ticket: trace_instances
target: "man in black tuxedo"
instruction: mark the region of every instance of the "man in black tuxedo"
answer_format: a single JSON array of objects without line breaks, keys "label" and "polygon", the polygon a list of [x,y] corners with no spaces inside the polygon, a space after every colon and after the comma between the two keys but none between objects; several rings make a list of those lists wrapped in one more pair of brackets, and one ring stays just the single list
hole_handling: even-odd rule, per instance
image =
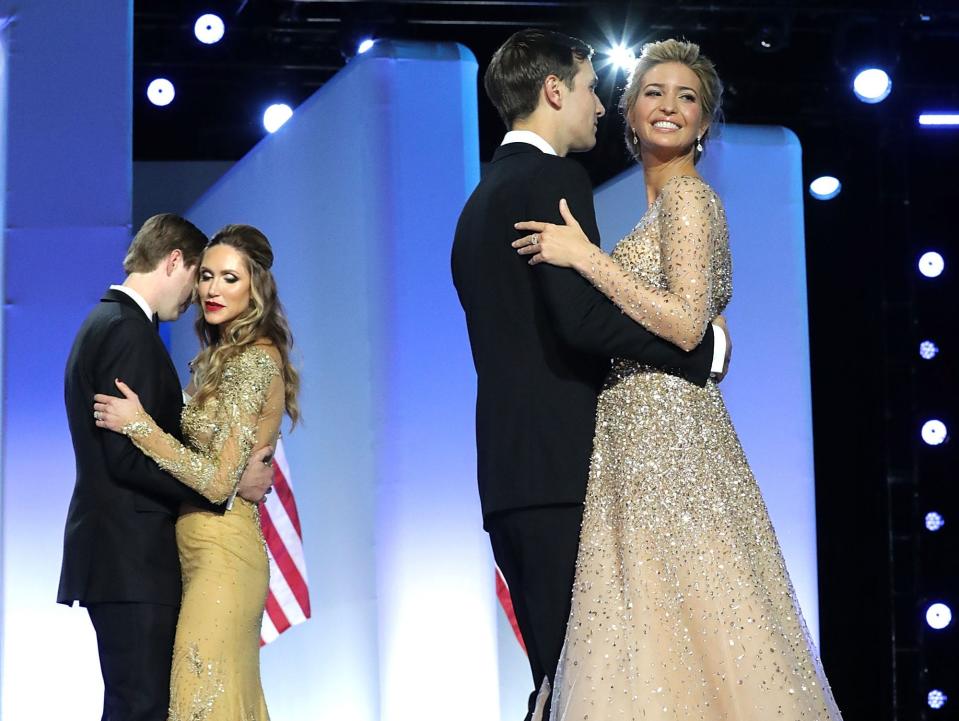
[{"label": "man in black tuxedo", "polygon": [[[163,471],[123,435],[100,429],[94,424],[93,397],[96,392],[117,392],[113,379],[120,378],[136,390],[145,409],[165,431],[179,438],[182,395],[177,373],[155,326],[158,320],[173,321],[188,307],[195,283],[195,271],[208,238],[189,221],[169,213],[148,219],[134,239],[124,260],[125,284],[112,286],[84,321],[71,350],[65,373],[65,402],[76,459],[77,475],[66,524],[58,601],[71,606],[75,600],[87,608],[96,633],[105,691],[102,721],[167,721],[173,640],[182,591],[174,525],[181,502],[204,508],[216,507]],[[273,449],[261,449],[253,456],[237,492],[249,501],[260,501],[270,489],[273,473],[268,461]]]},{"label": "man in black tuxedo", "polygon": [[[713,325],[698,348],[686,353],[634,323],[575,271],[542,263],[532,267],[509,245],[520,236],[513,223],[529,219],[562,224],[558,201],[564,198],[590,240],[599,245],[590,180],[582,167],[565,155],[593,148],[598,120],[606,112],[594,91],[597,80],[590,59],[593,50],[579,40],[550,32],[528,30],[515,33],[495,54],[485,75],[486,91],[510,130],[459,217],[452,253],[453,280],[465,312],[478,384],[476,423],[479,489],[483,515],[495,558],[507,582],[517,621],[527,649],[534,682],[527,719],[531,718],[544,676],[552,682],[565,634],[593,439],[597,396],[613,357],[631,358],[704,385],[710,373],[723,374],[727,344],[723,330]],[[539,699],[548,718],[548,696]]]}]

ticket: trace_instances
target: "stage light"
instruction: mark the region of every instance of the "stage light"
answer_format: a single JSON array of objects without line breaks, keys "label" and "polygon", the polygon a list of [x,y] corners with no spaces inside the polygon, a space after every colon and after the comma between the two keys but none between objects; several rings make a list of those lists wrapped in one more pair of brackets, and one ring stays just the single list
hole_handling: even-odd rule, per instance
[{"label": "stage light", "polygon": [[608,54],[611,63],[619,70],[631,71],[635,65],[636,59],[634,51],[629,47],[622,43],[618,43],[611,48]]},{"label": "stage light", "polygon": [[919,258],[918,267],[922,275],[929,278],[934,278],[939,276],[944,270],[944,259],[938,252],[932,251],[928,251]]},{"label": "stage light", "polygon": [[855,78],[853,84],[854,93],[859,100],[868,104],[876,104],[885,99],[891,93],[892,83],[890,77],[884,70],[877,68],[867,68],[858,73]]},{"label": "stage light", "polygon": [[277,130],[289,120],[293,113],[292,109],[288,105],[280,103],[271,105],[266,109],[263,115],[263,125],[268,132],[273,133]]},{"label": "stage light", "polygon": [[924,423],[921,430],[921,436],[924,442],[929,445],[934,446],[942,444],[946,439],[948,434],[947,429],[944,423],[937,419],[932,419]]},{"label": "stage light", "polygon": [[821,176],[812,181],[809,186],[810,195],[819,200],[828,200],[837,196],[840,192],[842,187],[840,182],[837,178],[830,176]]},{"label": "stage light", "polygon": [[925,340],[920,343],[919,350],[919,355],[926,360],[931,360],[939,353],[939,349],[933,341],[929,340]]},{"label": "stage light", "polygon": [[951,623],[952,617],[951,609],[944,603],[938,602],[930,605],[927,610],[925,615],[927,623],[930,627],[936,630],[941,630],[947,627]]},{"label": "stage light", "polygon": [[929,691],[927,697],[927,702],[929,707],[936,710],[941,709],[945,704],[948,699],[947,695],[939,689],[934,689]]},{"label": "stage light", "polygon": [[944,127],[959,127],[959,113],[923,113],[918,116],[918,124],[921,126]]},{"label": "stage light", "polygon": [[165,78],[156,78],[150,82],[147,88],[147,97],[152,104],[162,107],[170,104],[173,100],[175,96],[175,88],[171,81]]},{"label": "stage light", "polygon": [[791,24],[787,16],[768,13],[760,13],[745,24],[747,36],[746,44],[754,50],[761,53],[770,53],[782,50],[789,46],[791,30]]},{"label": "stage light", "polygon": [[372,38],[364,38],[358,45],[357,50],[357,54],[362,54],[368,51],[374,46],[375,42]]},{"label": "stage light", "polygon": [[932,511],[926,514],[924,520],[926,529],[931,532],[935,532],[941,529],[944,525],[944,518],[938,512]]},{"label": "stage light", "polygon": [[220,41],[224,34],[225,28],[223,20],[218,16],[214,14],[204,14],[197,19],[194,26],[194,32],[196,39],[205,44],[214,44]]}]

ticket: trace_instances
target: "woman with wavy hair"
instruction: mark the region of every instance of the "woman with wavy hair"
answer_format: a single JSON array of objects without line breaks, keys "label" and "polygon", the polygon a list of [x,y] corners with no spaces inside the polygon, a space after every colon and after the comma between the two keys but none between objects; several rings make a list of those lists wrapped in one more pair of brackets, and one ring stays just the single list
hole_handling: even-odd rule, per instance
[{"label": "woman with wavy hair", "polygon": [[270,573],[256,505],[235,496],[236,485],[253,450],[276,442],[284,412],[295,425],[299,417],[297,398],[300,379],[289,359],[292,339],[272,275],[273,252],[265,235],[250,225],[228,225],[214,235],[201,257],[197,283],[198,320],[195,324],[202,348],[191,365],[193,373],[181,419],[183,442],[163,432],[143,409],[135,392],[118,380],[116,384],[124,398],[100,394],[94,397],[98,426],[124,434],[163,469],[214,503],[226,503],[223,514],[184,506],[175,527],[183,578],[183,596],[176,634],[171,681],[169,720],[267,721],[268,717],[259,674],[259,636]]},{"label": "woman with wavy hair", "polygon": [[[802,616],[767,510],[715,381],[701,388],[680,377],[625,359],[614,359],[601,394],[566,638],[554,684],[551,712],[553,720],[618,719],[728,721],[809,720],[840,721],[840,715]],[[692,42],[666,40],[645,45],[621,100],[627,147],[643,168],[648,208],[636,227],[608,256],[590,242],[563,203],[564,226],[525,221],[516,227],[533,232],[512,244],[535,265],[544,262],[574,269],[597,286],[634,321],[686,351],[699,344],[710,321],[725,309],[733,291],[727,220],[720,198],[695,170],[720,111],[722,85],[714,67]]]}]

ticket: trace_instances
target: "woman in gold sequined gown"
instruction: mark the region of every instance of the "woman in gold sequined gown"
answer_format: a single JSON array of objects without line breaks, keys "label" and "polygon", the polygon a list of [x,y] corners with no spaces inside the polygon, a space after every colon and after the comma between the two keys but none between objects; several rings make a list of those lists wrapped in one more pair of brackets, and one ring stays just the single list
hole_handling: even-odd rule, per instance
[{"label": "woman in gold sequined gown", "polygon": [[276,442],[284,411],[296,422],[298,377],[289,361],[290,333],[278,299],[271,267],[274,255],[265,236],[252,226],[228,225],[214,236],[201,259],[197,288],[200,311],[196,325],[202,348],[193,363],[192,397],[184,408],[181,421],[186,446],[160,429],[141,407],[135,393],[119,381],[117,385],[125,398],[97,394],[94,407],[100,426],[128,435],[135,445],[175,477],[215,503],[226,503],[227,510],[221,514],[184,506],[175,528],[183,578],[183,593],[174,646],[169,721],[267,721],[269,717],[263,694],[259,669],[259,636],[270,576],[257,506],[235,495],[236,486],[253,450]]},{"label": "woman in gold sequined gown", "polygon": [[[800,612],[768,513],[714,380],[703,387],[628,360],[615,359],[598,402],[597,423],[567,634],[553,689],[551,718],[584,721],[614,719],[791,721],[841,718]],[[722,87],[713,67],[694,44],[670,40],[646,45],[622,98],[628,146],[644,166],[649,208],[635,229],[617,245],[610,258],[588,242],[563,204],[565,227],[528,222],[517,227],[535,232],[513,244],[532,261],[572,267],[589,279],[638,323],[687,350],[698,345],[710,320],[723,311],[731,296],[731,267],[726,219],[721,201],[694,171],[710,122],[717,117]]]}]

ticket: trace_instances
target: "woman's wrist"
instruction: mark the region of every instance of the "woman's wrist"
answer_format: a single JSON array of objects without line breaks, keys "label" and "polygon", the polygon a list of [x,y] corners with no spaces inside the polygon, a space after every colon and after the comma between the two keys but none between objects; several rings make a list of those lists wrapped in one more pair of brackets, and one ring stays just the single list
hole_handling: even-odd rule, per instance
[{"label": "woman's wrist", "polygon": [[602,252],[590,243],[582,248],[581,252],[577,253],[573,260],[573,268],[582,275],[590,275],[595,272],[597,263],[600,259]]},{"label": "woman's wrist", "polygon": [[138,411],[133,420],[123,425],[119,430],[122,434],[132,438],[141,438],[149,435],[152,431],[152,426],[149,417],[143,410]]}]

